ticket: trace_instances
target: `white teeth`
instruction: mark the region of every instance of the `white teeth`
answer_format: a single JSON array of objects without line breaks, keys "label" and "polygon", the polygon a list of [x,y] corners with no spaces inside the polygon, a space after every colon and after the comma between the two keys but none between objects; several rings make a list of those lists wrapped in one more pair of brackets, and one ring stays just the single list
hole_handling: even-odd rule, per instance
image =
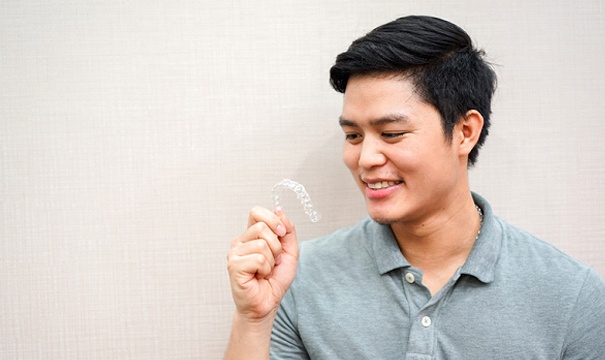
[{"label": "white teeth", "polygon": [[401,183],[398,181],[381,181],[383,182],[371,183],[366,184],[372,189],[380,189],[395,185]]}]

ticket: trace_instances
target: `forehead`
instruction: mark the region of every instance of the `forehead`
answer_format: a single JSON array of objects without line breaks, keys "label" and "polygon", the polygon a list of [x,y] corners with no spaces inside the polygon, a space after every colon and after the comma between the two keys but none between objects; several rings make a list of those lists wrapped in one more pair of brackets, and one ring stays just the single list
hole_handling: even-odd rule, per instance
[{"label": "forehead", "polygon": [[351,77],[348,81],[344,96],[342,113],[340,119],[356,123],[363,122],[375,122],[379,119],[391,118],[405,119],[411,121],[418,118],[438,114],[437,110],[430,104],[422,100],[417,92],[413,83],[409,78],[403,76],[390,74],[386,75],[360,75]]}]

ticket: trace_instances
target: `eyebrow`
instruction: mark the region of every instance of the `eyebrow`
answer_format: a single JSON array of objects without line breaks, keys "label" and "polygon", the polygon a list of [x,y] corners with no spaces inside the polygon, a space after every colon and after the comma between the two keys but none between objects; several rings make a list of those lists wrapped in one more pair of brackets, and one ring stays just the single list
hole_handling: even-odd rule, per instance
[{"label": "eyebrow", "polygon": [[[409,117],[403,114],[394,114],[386,116],[380,118],[374,119],[369,122],[370,125],[374,127],[379,126],[395,123],[406,123],[410,121]],[[354,121],[346,119],[342,117],[339,117],[339,123],[341,127],[359,127],[359,125]]]}]

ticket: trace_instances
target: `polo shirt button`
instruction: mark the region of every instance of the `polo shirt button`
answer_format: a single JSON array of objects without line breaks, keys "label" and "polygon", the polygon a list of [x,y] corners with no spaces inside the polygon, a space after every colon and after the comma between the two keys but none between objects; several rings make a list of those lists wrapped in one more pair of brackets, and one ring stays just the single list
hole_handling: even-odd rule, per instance
[{"label": "polo shirt button", "polygon": [[405,274],[405,278],[408,283],[414,283],[415,279],[414,275],[413,274],[408,272],[408,273]]},{"label": "polo shirt button", "polygon": [[422,326],[427,327],[429,327],[431,325],[432,321],[430,317],[428,316],[424,316],[421,320],[421,322]]}]

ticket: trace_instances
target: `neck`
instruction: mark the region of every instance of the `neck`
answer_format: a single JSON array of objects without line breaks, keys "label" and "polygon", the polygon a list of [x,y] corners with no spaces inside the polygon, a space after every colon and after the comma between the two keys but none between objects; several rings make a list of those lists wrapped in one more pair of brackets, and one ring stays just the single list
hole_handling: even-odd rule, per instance
[{"label": "neck", "polygon": [[417,223],[411,224],[396,223],[391,226],[403,254],[411,265],[420,269],[427,273],[456,269],[464,263],[474,244],[481,225],[481,220],[469,190],[468,195],[441,211],[429,215]]}]

